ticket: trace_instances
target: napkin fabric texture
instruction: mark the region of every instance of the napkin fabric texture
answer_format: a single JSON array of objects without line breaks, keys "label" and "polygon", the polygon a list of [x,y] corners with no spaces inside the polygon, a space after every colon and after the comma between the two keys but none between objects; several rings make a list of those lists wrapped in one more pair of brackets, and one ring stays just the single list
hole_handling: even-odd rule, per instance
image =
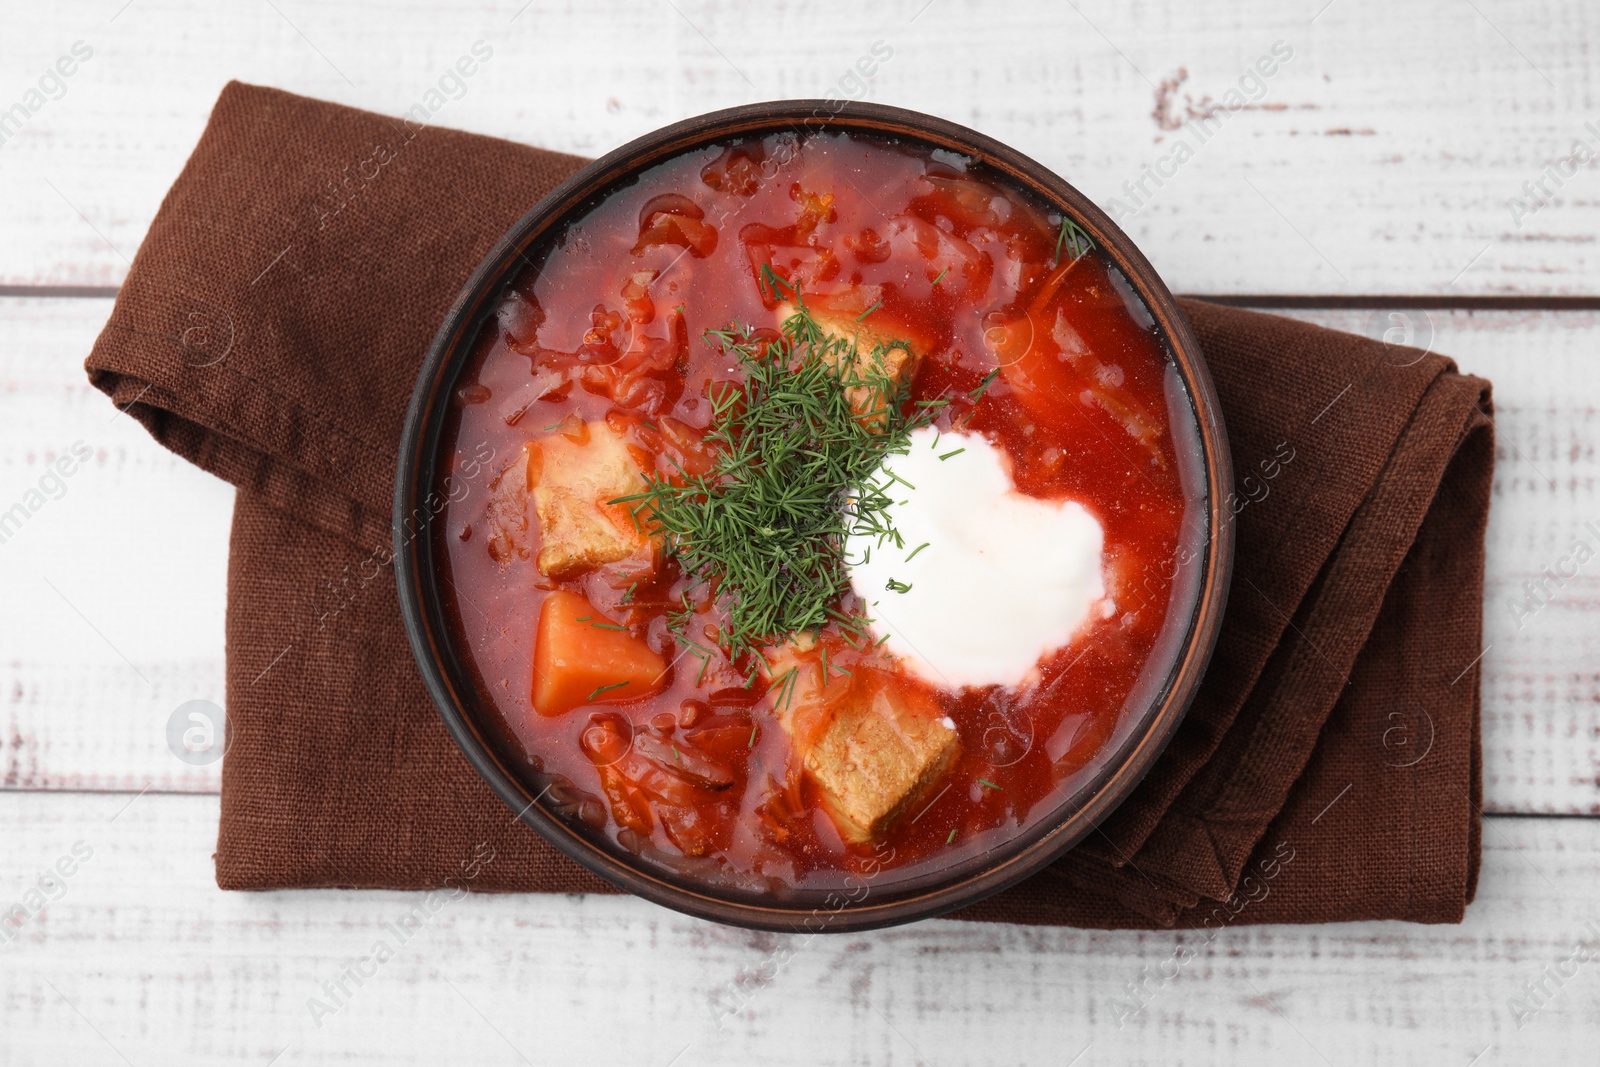
[{"label": "napkin fabric texture", "polygon": [[[449,737],[422,684],[400,624],[390,557],[389,510],[401,423],[424,352],[471,271],[508,227],[585,160],[236,83],[224,89],[199,144],[162,205],[86,365],[91,381],[168,448],[238,486],[229,559],[227,635],[227,750],[215,875],[224,889],[331,887],[566,892],[615,891],[544,844],[483,784]],[[1480,854],[1479,668],[1484,538],[1493,456],[1489,386],[1438,356],[1234,308],[1184,301],[1217,385],[1235,462],[1236,563],[1224,626],[1203,688],[1172,742],[1138,790],[1083,843],[1044,873],[955,915],[962,918],[1112,928],[1389,919],[1457,922],[1474,893]]]}]

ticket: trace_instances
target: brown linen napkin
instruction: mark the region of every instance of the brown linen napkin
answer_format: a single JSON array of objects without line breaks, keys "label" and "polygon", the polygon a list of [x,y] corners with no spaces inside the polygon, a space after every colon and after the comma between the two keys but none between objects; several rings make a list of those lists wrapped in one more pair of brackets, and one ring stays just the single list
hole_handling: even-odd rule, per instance
[{"label": "brown linen napkin", "polygon": [[[160,209],[86,366],[92,381],[169,448],[238,486],[230,556],[227,627],[229,739],[216,865],[222,888],[377,887],[567,892],[612,891],[526,830],[479,779],[448,736],[421,683],[400,624],[389,560],[388,511],[400,425],[418,366],[433,334],[470,272],[504,230],[583,160],[234,83],[224,89],[201,141]],[[1218,385],[1237,468],[1237,562],[1223,635],[1197,702],[1143,786],[1092,836],[1046,873],[958,914],[964,918],[1103,927],[1201,926],[1387,918],[1457,922],[1475,889],[1480,847],[1479,661],[1484,533],[1493,460],[1488,383],[1459,374],[1450,360],[1270,316],[1185,301]]]}]

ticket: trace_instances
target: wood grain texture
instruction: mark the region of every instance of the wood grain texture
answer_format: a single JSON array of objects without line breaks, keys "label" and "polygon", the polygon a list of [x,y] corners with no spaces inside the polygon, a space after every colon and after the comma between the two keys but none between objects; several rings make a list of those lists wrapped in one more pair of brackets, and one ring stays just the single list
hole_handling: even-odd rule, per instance
[{"label": "wood grain texture", "polygon": [[[1600,578],[1600,460],[1595,449],[1600,416],[1600,313],[1393,311],[1378,312],[1299,312],[1295,316],[1338,329],[1400,338],[1409,329],[1413,340],[1455,357],[1462,369],[1493,381],[1496,401],[1496,467],[1487,540],[1482,698],[1486,810],[1600,814]],[[1529,583],[1542,583],[1547,593],[1529,602]],[[1570,579],[1547,582],[1546,569],[1571,573]],[[1579,544],[1597,558],[1579,566]]]},{"label": "wood grain texture", "polygon": [[[1600,879],[1600,821],[1490,818],[1480,898],[1459,928],[1392,923],[1223,929],[1208,945],[1197,934],[1098,932],[929,921],[882,933],[808,939],[719,928],[630,898],[466,895],[429,913],[421,894],[320,891],[224,895],[212,885],[210,855],[218,802],[209,797],[8,794],[0,797],[8,844],[0,901],[20,901],[42,872],[78,847],[73,874],[57,878],[58,899],[9,928],[16,936],[0,953],[0,1059],[7,1063],[257,1064],[561,1063],[986,1064],[1470,1063],[1482,1065],[1579,1061],[1600,1025],[1600,959],[1576,967],[1520,1029],[1508,1002],[1582,945],[1600,951],[1600,908],[1586,889]],[[358,966],[365,975],[336,1000],[325,987]],[[415,908],[427,917],[402,941],[392,927]],[[378,965],[374,945],[388,940],[395,955]],[[1180,969],[1167,962],[1185,945],[1194,955]]]},{"label": "wood grain texture", "polygon": [[[597,154],[672,120],[749,100],[835,94],[912,107],[966,123],[1032,154],[1109,208],[1115,198],[1131,210],[1123,224],[1176,289],[1220,293],[1594,294],[1600,212],[1600,163],[1585,157],[1535,197],[1523,187],[1572,154],[1575,138],[1600,153],[1600,126],[1591,43],[1600,32],[1600,10],[1585,0],[1481,0],[1392,6],[1375,0],[1249,0],[1222,8],[1176,1],[987,5],[975,0],[903,0],[891,5],[610,0],[587,4],[333,0],[243,4],[142,0],[130,4],[79,1],[16,6],[0,46],[0,106],[41,105],[0,148],[0,194],[7,206],[7,239],[0,247],[0,285],[115,285],[228,78],[270,84],[396,115],[414,106],[480,38],[495,52],[470,78],[445,82],[446,101],[431,121],[577,153]],[[70,78],[27,96],[79,40],[94,53]],[[1257,86],[1250,71],[1280,41],[1293,54]],[[1205,136],[1184,121],[1231,104]],[[877,45],[893,53],[865,78],[856,67]],[[1145,166],[1170,174],[1157,186]]]},{"label": "wood grain texture", "polygon": [[[217,767],[191,767],[172,756],[165,731],[170,715],[188,699],[223,700],[222,622],[231,489],[162,449],[83,381],[80,361],[109,310],[109,301],[0,298],[0,381],[6,382],[8,418],[0,421],[0,511],[37,484],[49,456],[82,438],[97,457],[0,549],[0,584],[26,611],[0,613],[0,691],[7,695],[1,788],[215,791]],[[1600,312],[1444,312],[1298,312],[1298,316],[1340,329],[1377,334],[1405,328],[1496,384],[1500,441],[1489,535],[1483,684],[1486,808],[1501,813],[1600,813],[1600,582],[1600,558],[1551,591],[1548,608],[1518,617],[1527,587],[1584,539],[1600,555],[1600,497],[1600,460],[1593,445],[1600,428]]]},{"label": "wood grain texture", "polygon": [[[1600,162],[1547,178],[1580,139],[1600,154],[1595,60],[1600,8],[1583,0],[1449,0],[1403,5],[1337,0],[984,5],[977,0],[737,4],[730,0],[524,2],[68,0],[11,7],[0,42],[0,289],[44,287],[67,300],[0,297],[0,512],[37,499],[22,528],[0,540],[0,825],[0,1064],[592,1063],[969,1064],[1592,1063],[1600,1018],[1600,959],[1573,966],[1575,949],[1600,950],[1600,818],[1488,817],[1479,899],[1459,928],[1383,924],[1225,929],[1209,944],[1192,934],[1110,933],[936,922],[862,936],[806,940],[720,928],[625,898],[465,897],[428,914],[423,896],[395,893],[220,894],[212,879],[219,765],[187,765],[169,751],[168,721],[187,700],[222,702],[225,567],[232,489],[164,451],[84,381],[80,364],[108,312],[113,289],[230,77],[400,115],[437,88],[449,98],[431,121],[591,156],[684,116],[757,99],[838,94],[922,109],[975,127],[1032,154],[1122,216],[1124,226],[1177,291],[1280,295],[1592,297],[1600,271]],[[1600,815],[1600,560],[1573,563],[1579,541],[1599,551],[1600,312],[1293,311],[1341,330],[1406,331],[1496,382],[1500,443],[1489,538],[1483,667],[1485,784],[1489,811]],[[1206,139],[1184,120],[1212,109],[1276,40],[1294,50],[1247,108],[1217,116]],[[495,55],[458,85],[440,81],[480,38]],[[81,440],[91,459],[58,486],[46,467]],[[80,40],[93,54],[61,83],[40,82]],[[894,53],[860,82],[852,72],[879,42]],[[1144,172],[1184,151],[1193,152],[1159,187]],[[382,937],[396,950],[380,967],[365,963]],[[39,104],[17,133],[4,119]],[[1175,953],[1196,954],[1169,979]]]},{"label": "wood grain texture", "polygon": [[[173,757],[166,744],[168,719],[189,699],[223,703],[223,632],[227,551],[233,489],[156,444],[138,423],[117,411],[86,379],[81,364],[110,309],[110,300],[0,299],[0,385],[5,413],[0,419],[0,513],[37,504],[18,528],[6,527],[0,549],[0,585],[7,610],[0,613],[0,789],[139,789],[216,791],[217,765],[193,767]],[[81,468],[58,480],[49,465],[79,442],[93,455]]]}]

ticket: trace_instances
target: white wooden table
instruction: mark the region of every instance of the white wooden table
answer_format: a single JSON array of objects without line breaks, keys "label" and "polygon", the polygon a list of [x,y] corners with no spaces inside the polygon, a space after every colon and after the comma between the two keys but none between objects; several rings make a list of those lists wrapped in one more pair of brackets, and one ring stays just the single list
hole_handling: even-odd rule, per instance
[{"label": "white wooden table", "polygon": [[[0,110],[23,105],[0,150],[0,506],[44,500],[0,547],[0,907],[21,901],[64,856],[71,861],[0,949],[0,1064],[413,1062],[826,1063],[1595,1063],[1600,1021],[1600,961],[1575,961],[1600,941],[1600,559],[1560,582],[1548,607],[1518,624],[1511,606],[1580,539],[1599,547],[1600,347],[1600,11],[1590,0],[1285,0],[1037,3],[990,9],[970,0],[904,0],[867,13],[855,5],[640,0],[574,4],[349,0],[76,0],[7,4],[0,42]],[[806,940],[717,928],[629,898],[501,897],[456,902],[318,1026],[307,1006],[414,899],[401,893],[222,894],[212,880],[219,767],[186,765],[168,751],[167,719],[186,700],[223,701],[224,575],[232,489],[165,452],[86,383],[80,367],[130,258],[226,80],[234,77],[397,114],[412,106],[479,39],[494,53],[433,121],[591,155],[679,117],[756,99],[839,93],[923,109],[974,126],[1038,157],[1106,206],[1120,199],[1125,225],[1176,291],[1232,297],[1357,332],[1405,326],[1496,384],[1500,441],[1489,544],[1484,671],[1485,856],[1479,898],[1459,928],[1380,924],[1226,929],[1131,1019],[1114,1004],[1190,934],[1082,932],[933,921],[879,934]],[[1205,140],[1180,122],[1241,85],[1249,99]],[[58,487],[45,467],[80,440],[94,459]],[[1246,73],[1281,40],[1293,55],[1257,82]],[[868,81],[850,72],[879,42],[893,52]],[[1536,1012],[1511,1006],[1543,982]]]}]

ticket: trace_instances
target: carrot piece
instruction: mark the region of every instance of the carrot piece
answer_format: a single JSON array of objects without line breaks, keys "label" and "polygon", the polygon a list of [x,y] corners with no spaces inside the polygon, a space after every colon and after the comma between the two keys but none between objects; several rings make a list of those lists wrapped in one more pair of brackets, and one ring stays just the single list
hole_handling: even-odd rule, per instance
[{"label": "carrot piece", "polygon": [[661,687],[667,667],[665,660],[645,643],[598,613],[583,595],[562,589],[548,595],[541,610],[535,645],[533,689],[534,708],[542,715],[557,716],[583,705],[630,701],[653,693]]}]

